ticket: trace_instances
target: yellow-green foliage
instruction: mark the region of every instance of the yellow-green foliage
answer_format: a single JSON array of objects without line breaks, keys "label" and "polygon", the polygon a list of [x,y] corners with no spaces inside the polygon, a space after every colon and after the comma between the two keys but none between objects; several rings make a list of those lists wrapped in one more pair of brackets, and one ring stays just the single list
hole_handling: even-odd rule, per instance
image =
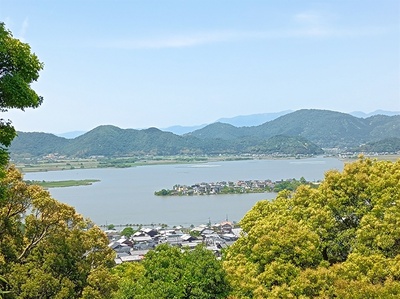
[{"label": "yellow-green foliage", "polygon": [[75,212],[74,208],[53,199],[48,192],[35,185],[27,185],[22,179],[22,174],[11,166],[0,180],[0,274],[9,282],[2,289],[10,289],[10,293],[4,294],[4,298],[110,298],[111,294],[117,287],[117,281],[108,270],[114,263],[114,253],[108,246],[108,239],[100,229]]},{"label": "yellow-green foliage", "polygon": [[245,234],[226,253],[224,265],[233,289],[232,298],[399,298],[400,291],[400,162],[378,161],[361,157],[358,161],[345,165],[343,172],[333,170],[326,173],[324,180],[317,190],[301,185],[294,194],[286,191],[280,193],[274,201],[263,201],[256,204],[240,222]]}]

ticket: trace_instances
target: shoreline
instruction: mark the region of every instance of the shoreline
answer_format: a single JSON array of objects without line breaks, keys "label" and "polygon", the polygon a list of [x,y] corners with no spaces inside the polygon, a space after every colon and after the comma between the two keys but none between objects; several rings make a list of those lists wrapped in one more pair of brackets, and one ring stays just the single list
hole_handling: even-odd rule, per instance
[{"label": "shoreline", "polygon": [[89,158],[87,159],[79,159],[41,160],[36,162],[24,163],[11,161],[14,166],[23,173],[58,171],[68,170],[89,169],[118,168],[126,168],[143,166],[160,165],[185,164],[197,164],[215,162],[253,160],[273,160],[314,158],[320,156],[304,156],[300,157],[288,156],[261,156],[233,155],[231,156],[209,156],[187,157],[181,156],[159,157],[161,158],[155,157],[144,159],[143,158],[132,161],[133,157],[120,158],[100,159]]},{"label": "shoreline", "polygon": [[28,163],[15,162],[11,161],[14,166],[23,173],[40,172],[86,169],[122,168],[138,167],[142,166],[161,165],[184,164],[197,164],[215,162],[233,161],[254,160],[278,160],[301,159],[324,157],[327,158],[334,158],[347,163],[357,160],[360,155],[364,155],[364,157],[372,159],[385,160],[395,162],[400,159],[400,154],[369,155],[362,154],[352,157],[342,157],[334,155],[306,156],[278,156],[266,155],[254,156],[242,155],[220,156],[202,156],[192,157],[180,156],[150,157],[146,159],[142,158],[137,159],[133,157],[94,159],[96,158],[79,159],[41,160],[36,162]]}]

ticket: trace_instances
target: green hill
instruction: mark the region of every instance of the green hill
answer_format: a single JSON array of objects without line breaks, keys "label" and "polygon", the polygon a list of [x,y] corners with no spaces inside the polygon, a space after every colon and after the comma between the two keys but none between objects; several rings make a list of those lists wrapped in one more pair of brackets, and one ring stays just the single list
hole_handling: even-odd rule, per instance
[{"label": "green hill", "polygon": [[27,132],[18,132],[17,137],[13,140],[11,145],[10,150],[13,155],[30,156],[43,156],[52,153],[57,153],[65,147],[69,142],[66,138],[58,137],[52,134],[35,132],[25,133]]},{"label": "green hill", "polygon": [[377,153],[396,153],[400,152],[400,138],[393,137],[391,138],[386,138],[382,140],[378,141],[370,142],[361,146],[357,148],[353,148],[352,151],[356,152]]},{"label": "green hill", "polygon": [[322,154],[323,150],[321,149],[315,144],[302,137],[296,137],[288,136],[278,135],[270,138],[265,142],[255,147],[254,150],[255,153],[271,154],[275,154],[292,155],[290,156],[299,155],[306,155],[311,152],[315,154]]},{"label": "green hill", "polygon": [[358,146],[365,143],[391,137],[400,137],[400,116],[387,116],[379,115],[370,117],[366,119],[356,117],[343,113],[325,110],[304,109],[287,114],[258,126],[237,128],[230,125],[224,126],[218,123],[207,126],[199,130],[192,132],[188,135],[204,139],[212,139],[218,137],[222,139],[229,140],[246,136],[250,136],[258,138],[268,138],[279,135],[303,137],[313,142],[321,147],[336,147],[341,148]]},{"label": "green hill", "polygon": [[154,128],[142,130],[124,129],[109,125],[100,126],[74,139],[68,139],[45,133],[26,133],[20,132],[11,145],[10,154],[14,157],[39,157],[55,153],[72,157],[88,157],[95,156],[118,157],[141,155],[174,155],[189,154],[194,155],[211,154],[258,154],[307,155],[322,154],[321,148],[358,148],[364,144],[371,144],[375,148],[380,147],[379,152],[388,152],[397,147],[386,141],[392,138],[400,138],[400,115],[390,116],[377,115],[365,119],[352,116],[348,114],[324,110],[300,110],[282,116],[259,126],[239,128],[229,124],[219,123],[214,123],[194,132],[180,136]]},{"label": "green hill", "polygon": [[238,138],[233,140],[211,139],[202,140],[192,136],[179,136],[153,128],[144,130],[122,129],[112,126],[100,126],[74,139],[67,139],[44,133],[40,133],[41,139],[36,138],[38,133],[20,133],[10,147],[10,152],[13,158],[24,157],[40,157],[51,154],[64,155],[70,157],[90,157],[94,156],[119,157],[141,155],[181,155],[185,154],[194,155],[242,154],[246,153],[261,154],[274,154],[281,153],[285,155],[291,154],[296,155],[300,154],[313,155],[323,153],[320,148],[308,140],[286,136],[279,137],[279,142],[273,139],[267,139],[248,137]]}]

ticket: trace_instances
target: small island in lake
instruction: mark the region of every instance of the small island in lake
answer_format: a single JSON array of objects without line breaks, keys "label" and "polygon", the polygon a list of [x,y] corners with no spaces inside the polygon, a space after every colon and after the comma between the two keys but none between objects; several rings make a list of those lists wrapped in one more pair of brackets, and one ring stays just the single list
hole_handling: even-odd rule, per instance
[{"label": "small island in lake", "polygon": [[33,184],[38,185],[46,189],[51,188],[69,187],[78,186],[86,186],[91,185],[96,182],[98,182],[101,180],[93,179],[86,179],[84,180],[75,180],[55,181],[26,181],[27,184]]},{"label": "small island in lake", "polygon": [[160,196],[180,196],[203,195],[230,194],[260,193],[271,192],[278,192],[284,190],[295,190],[298,186],[303,185],[317,186],[318,183],[308,182],[303,177],[298,180],[294,179],[281,180],[273,182],[272,180],[240,180],[236,182],[228,181],[224,181],[208,183],[197,183],[193,185],[181,185],[177,184],[172,187],[172,189],[164,189],[154,192],[155,195]]}]

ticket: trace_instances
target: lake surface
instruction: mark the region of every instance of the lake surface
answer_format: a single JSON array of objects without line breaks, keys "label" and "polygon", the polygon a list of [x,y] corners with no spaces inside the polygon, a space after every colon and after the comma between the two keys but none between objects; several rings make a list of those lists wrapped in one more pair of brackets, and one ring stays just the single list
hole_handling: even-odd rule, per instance
[{"label": "lake surface", "polygon": [[185,196],[162,197],[154,195],[154,191],[165,189],[171,189],[174,184],[190,185],[203,182],[230,181],[266,179],[276,180],[303,177],[309,181],[317,181],[323,179],[325,171],[332,169],[343,170],[343,162],[334,158],[317,157],[306,159],[258,160],[215,162],[195,164],[153,165],[119,169],[106,168],[102,169],[83,169],[33,173],[26,174],[24,179],[53,181],[66,180],[97,179],[101,181],[89,186],[85,186],[61,188],[53,188],[49,190],[52,196],[58,200],[75,207],[78,212],[89,218],[99,225],[112,224],[155,224],[164,223],[170,225],[179,225],[188,226],[211,222],[216,223],[227,219],[231,221],[239,221],[252,206],[259,200],[275,198],[276,194],[272,193],[233,195]]}]

